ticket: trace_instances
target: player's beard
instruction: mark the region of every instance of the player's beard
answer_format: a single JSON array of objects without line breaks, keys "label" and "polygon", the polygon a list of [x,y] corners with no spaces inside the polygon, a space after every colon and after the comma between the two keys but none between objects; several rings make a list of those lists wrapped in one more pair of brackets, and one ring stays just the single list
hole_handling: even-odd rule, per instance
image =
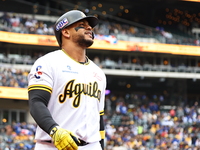
[{"label": "player's beard", "polygon": [[76,42],[79,46],[84,47],[90,47],[93,43],[94,41],[91,39],[85,39],[84,35],[79,35],[74,38],[74,42]]}]

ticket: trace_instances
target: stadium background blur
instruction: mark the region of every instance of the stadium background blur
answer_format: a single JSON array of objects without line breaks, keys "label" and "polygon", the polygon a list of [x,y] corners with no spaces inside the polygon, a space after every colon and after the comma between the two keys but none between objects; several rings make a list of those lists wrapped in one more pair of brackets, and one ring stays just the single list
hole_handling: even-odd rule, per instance
[{"label": "stadium background blur", "polygon": [[199,104],[200,92],[200,49],[199,45],[200,19],[200,3],[194,2],[175,0],[100,0],[93,1],[89,0],[76,1],[51,0],[1,0],[0,3],[0,118],[0,150],[29,150],[34,148],[34,136],[36,125],[29,113],[27,97],[27,76],[31,66],[36,59],[45,54],[58,48],[52,28],[55,21],[59,16],[68,10],[77,9],[84,11],[88,15],[95,15],[100,19],[100,23],[95,30],[95,44],[87,52],[88,57],[101,67],[106,74],[108,83],[107,87],[105,111],[105,123],[106,131],[105,150],[169,150],[167,149],[195,150],[200,149],[200,109]]}]

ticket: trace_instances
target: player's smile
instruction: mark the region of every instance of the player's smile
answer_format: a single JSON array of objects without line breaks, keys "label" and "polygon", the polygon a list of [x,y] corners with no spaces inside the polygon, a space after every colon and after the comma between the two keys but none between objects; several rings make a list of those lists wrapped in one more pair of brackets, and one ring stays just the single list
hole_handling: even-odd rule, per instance
[{"label": "player's smile", "polygon": [[85,33],[87,36],[88,34],[90,38],[93,38],[92,33],[92,31],[86,31]]}]

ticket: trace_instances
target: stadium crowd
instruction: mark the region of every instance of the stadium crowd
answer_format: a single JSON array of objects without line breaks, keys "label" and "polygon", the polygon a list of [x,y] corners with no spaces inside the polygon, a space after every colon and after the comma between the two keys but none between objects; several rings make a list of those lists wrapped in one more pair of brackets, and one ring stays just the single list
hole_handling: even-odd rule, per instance
[{"label": "stadium crowd", "polygon": [[26,88],[28,84],[27,75],[28,77],[29,70],[18,69],[14,68],[10,68],[0,67],[0,86],[14,87],[25,88]]},{"label": "stadium crowd", "polygon": [[[197,102],[192,106],[190,107],[186,105],[185,107],[177,106],[179,107],[173,107],[168,110],[162,110],[158,104],[154,102],[149,101],[148,105],[142,104],[129,109],[123,99],[117,101],[114,106],[114,110],[111,105],[106,105],[106,143],[106,150],[176,150],[200,150],[200,108]],[[110,98],[107,98],[107,102],[108,102]]]},{"label": "stadium crowd", "polygon": [[35,132],[36,128],[36,125],[34,124],[27,124],[26,122],[18,123],[14,122],[11,124],[6,124],[2,125],[0,132],[0,150],[30,150],[34,149],[35,142],[34,137]]},{"label": "stadium crowd", "polygon": [[[176,44],[187,45],[195,45],[199,46],[199,39],[197,39],[192,35],[182,36],[172,33],[169,31],[164,31],[166,30],[162,27],[151,28],[151,27],[138,27],[124,23],[113,21],[115,20],[110,20],[103,18],[105,19],[101,19],[99,25],[96,26],[94,30],[96,35],[112,35],[121,40],[129,40],[129,37],[153,38],[157,39],[160,43]],[[0,15],[0,30],[3,31],[13,32],[20,33],[25,34],[23,33],[32,34],[52,35],[54,34],[53,29],[54,22],[35,19],[32,15],[32,17],[23,16],[22,14],[3,12],[1,17]]]},{"label": "stadium crowd", "polygon": [[[200,150],[200,108],[197,102],[191,107],[187,106],[183,107],[173,107],[169,110],[161,110],[159,105],[153,102],[149,102],[148,105],[139,105],[131,108],[124,102],[123,98],[119,98],[108,96],[106,98],[105,121],[106,133],[105,146],[105,150],[176,150]],[[35,124],[29,124],[25,122],[18,123],[13,122],[12,124],[6,124],[1,128],[0,133],[0,150],[33,150],[35,142],[34,137],[36,126]]]},{"label": "stadium crowd", "polygon": [[[152,97],[145,103],[138,103],[138,100],[142,102],[145,96],[146,95],[135,95],[138,99],[136,104],[134,97],[132,100],[132,104],[126,101],[126,97],[118,97],[111,93],[106,96],[105,107],[105,118],[106,136],[105,143],[106,147],[105,150],[175,150],[196,150],[200,149],[200,107],[198,102],[191,106],[184,104],[181,106],[175,106],[165,110],[160,107],[160,101],[155,101]],[[13,122],[13,124],[4,124],[0,131],[0,150],[30,150],[34,148],[35,141],[34,138],[35,129],[36,125],[25,123],[27,122],[17,123]],[[1,86],[18,87],[27,88],[27,80],[28,70],[5,68],[0,67]]]},{"label": "stadium crowd", "polygon": [[[140,103],[136,105],[131,105],[126,102],[125,97],[118,97],[110,94],[106,96],[105,111],[105,127],[106,131],[105,150],[181,150],[200,150],[200,107],[198,101],[191,106],[185,104],[182,106],[176,106],[169,108],[171,109],[164,110],[160,107],[160,103],[152,101],[151,99],[145,104]],[[13,122],[12,124],[1,124],[0,137],[0,150],[33,150],[35,142],[34,137],[36,126],[35,124]],[[198,45],[194,39],[186,38],[181,41],[177,41],[172,35],[167,34],[160,28],[154,31],[151,28],[142,30],[136,27],[115,23],[112,23],[105,21],[100,23],[95,32],[97,34],[106,34],[111,35],[122,34],[130,36],[147,37],[154,37],[157,35],[166,38],[165,43],[171,43],[193,45]],[[24,18],[17,14],[9,15],[8,13],[4,13],[0,18],[0,30],[5,31],[21,33],[53,35],[52,23],[48,23],[31,18]],[[0,66],[0,86],[15,87],[27,88],[28,83],[27,81],[27,77],[29,70],[3,67]],[[142,96],[137,99],[141,100]]]}]

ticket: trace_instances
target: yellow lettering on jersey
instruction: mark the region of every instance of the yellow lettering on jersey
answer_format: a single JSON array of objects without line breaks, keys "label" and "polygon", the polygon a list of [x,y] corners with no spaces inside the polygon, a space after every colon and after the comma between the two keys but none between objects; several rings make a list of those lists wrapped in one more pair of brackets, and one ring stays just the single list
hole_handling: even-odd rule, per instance
[{"label": "yellow lettering on jersey", "polygon": [[80,83],[74,84],[75,80],[74,78],[73,80],[69,81],[66,85],[63,93],[59,95],[59,101],[60,103],[64,103],[67,97],[71,98],[74,97],[73,105],[74,107],[78,107],[80,105],[81,95],[82,94],[87,95],[91,97],[97,98],[100,102],[101,92],[98,88],[98,83],[96,81],[92,83],[86,84],[82,83],[82,84]]}]

